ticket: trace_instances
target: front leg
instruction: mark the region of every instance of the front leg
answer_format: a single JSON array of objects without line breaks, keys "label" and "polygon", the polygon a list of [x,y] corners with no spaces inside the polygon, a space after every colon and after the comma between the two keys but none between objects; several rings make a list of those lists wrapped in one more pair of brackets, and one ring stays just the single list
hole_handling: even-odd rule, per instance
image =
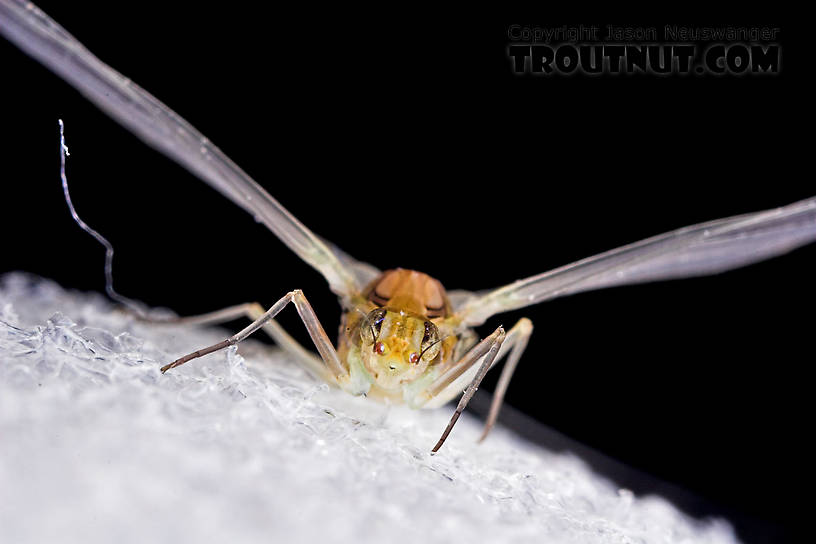
[{"label": "front leg", "polygon": [[481,341],[474,347],[458,362],[431,385],[428,394],[436,395],[445,390],[455,379],[463,374],[470,368],[482,361],[474,377],[468,386],[458,404],[456,409],[442,435],[432,450],[432,452],[438,451],[445,441],[463,411],[478,388],[482,380],[494,362],[505,339],[506,333],[500,325],[491,335]]},{"label": "front leg", "polygon": [[[265,309],[257,302],[251,302],[227,307],[219,310],[192,316],[177,317],[155,316],[149,314],[139,315],[134,315],[134,318],[144,322],[162,324],[172,323],[178,325],[214,325],[241,318],[248,318],[252,323],[265,313]],[[307,350],[296,340],[289,335],[274,319],[270,319],[263,326],[264,330],[275,342],[279,346],[316,377],[330,384],[334,384],[334,380],[326,365],[320,357]],[[129,307],[123,307],[124,312],[133,313]]]},{"label": "front leg", "polygon": [[[459,361],[444,372],[425,390],[419,394],[424,398],[418,399],[418,405],[439,406],[448,402],[462,392],[462,380],[469,380],[468,385],[449,424],[433,451],[437,451],[444,442],[465,407],[476,391],[486,372],[509,352],[508,360],[505,364],[496,387],[488,416],[479,443],[485,438],[495,423],[508,385],[519,360],[526,347],[533,330],[532,322],[528,318],[523,318],[505,334],[501,327],[474,347]],[[481,359],[481,365],[476,367]]]},{"label": "front leg", "polygon": [[337,380],[348,378],[348,372],[341,362],[335,349],[319,321],[313,309],[306,298],[300,290],[295,290],[288,293],[252,323],[244,329],[227,339],[211,346],[197,350],[180,358],[161,368],[162,373],[181,365],[191,360],[236,344],[249,336],[275,317],[288,303],[293,302],[329,373]]}]

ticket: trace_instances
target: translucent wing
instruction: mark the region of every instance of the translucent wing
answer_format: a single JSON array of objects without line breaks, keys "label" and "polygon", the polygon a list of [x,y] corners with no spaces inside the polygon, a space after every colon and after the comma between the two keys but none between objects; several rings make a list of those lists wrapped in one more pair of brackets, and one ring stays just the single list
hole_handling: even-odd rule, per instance
[{"label": "translucent wing", "polygon": [[465,324],[472,326],[479,325],[492,315],[545,301],[557,297],[602,288],[660,280],[673,279],[713,274],[736,268],[779,255],[816,240],[816,196],[781,208],[722,219],[683,228],[650,238],[597,255],[551,271],[524,279],[465,301],[458,310]]},{"label": "translucent wing", "polygon": [[453,309],[454,313],[458,312],[462,308],[467,304],[475,300],[488,291],[482,292],[473,292],[465,290],[449,290],[447,293]]},{"label": "translucent wing", "polygon": [[99,60],[72,36],[32,4],[18,0],[0,0],[0,33],[8,39],[75,87],[93,103],[148,144],[179,163],[262,222],[302,259],[323,274],[336,294],[347,297],[362,288],[350,267],[365,266],[343,253],[342,258],[308,229],[198,131],[157,99]]},{"label": "translucent wing", "polygon": [[382,274],[382,271],[370,264],[356,260],[342,250],[334,244],[322,238],[320,238],[334,254],[338,260],[349,272],[354,278],[357,285],[361,288],[367,286],[369,283]]}]

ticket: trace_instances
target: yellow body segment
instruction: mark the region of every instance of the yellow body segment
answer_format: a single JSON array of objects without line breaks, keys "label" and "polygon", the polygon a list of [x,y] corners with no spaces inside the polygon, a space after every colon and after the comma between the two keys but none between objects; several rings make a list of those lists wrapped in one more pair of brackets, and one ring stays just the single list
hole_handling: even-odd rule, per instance
[{"label": "yellow body segment", "polygon": [[432,381],[453,359],[457,338],[449,321],[452,314],[451,304],[443,287],[439,281],[421,272],[403,269],[385,271],[362,292],[353,309],[344,315],[338,345],[339,359],[348,362],[353,392],[392,402],[411,402],[411,393]]}]

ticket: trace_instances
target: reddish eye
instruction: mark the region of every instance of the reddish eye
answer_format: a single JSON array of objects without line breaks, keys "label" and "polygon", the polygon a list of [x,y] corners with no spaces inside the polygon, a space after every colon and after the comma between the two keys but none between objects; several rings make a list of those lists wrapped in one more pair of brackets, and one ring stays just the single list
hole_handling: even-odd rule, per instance
[{"label": "reddish eye", "polygon": [[409,357],[409,359],[410,363],[414,364],[418,363],[420,359],[420,355],[416,352],[412,352]]},{"label": "reddish eye", "polygon": [[380,341],[379,341],[375,343],[374,347],[374,351],[380,355],[383,355],[385,352],[385,345]]}]

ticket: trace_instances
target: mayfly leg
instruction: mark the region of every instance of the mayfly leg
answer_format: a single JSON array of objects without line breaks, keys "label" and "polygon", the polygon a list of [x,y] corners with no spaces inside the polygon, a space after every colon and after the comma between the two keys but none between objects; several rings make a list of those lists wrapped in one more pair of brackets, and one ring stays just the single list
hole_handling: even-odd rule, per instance
[{"label": "mayfly leg", "polygon": [[498,361],[503,357],[509,348],[510,353],[504,365],[495,389],[490,408],[483,431],[477,442],[481,442],[485,439],[496,422],[506,391],[519,360],[526,348],[530,337],[533,331],[533,324],[528,318],[522,318],[508,333],[504,343],[496,359]]},{"label": "mayfly leg", "polygon": [[[122,305],[125,311],[133,315],[140,321],[151,323],[201,325],[220,323],[243,317],[253,320],[253,325],[260,320],[265,330],[275,341],[278,345],[292,355],[316,376],[331,383],[333,374],[327,370],[333,366],[327,362],[325,364],[303,347],[276,322],[270,318],[264,318],[265,313],[263,307],[257,303],[246,303],[195,316],[183,317],[175,317],[153,316],[142,309],[137,302],[118,293],[113,286],[112,264],[114,251],[112,244],[103,236],[83,221],[75,209],[70,194],[66,172],[66,156],[69,154],[64,135],[64,124],[61,118],[58,122],[60,135],[60,178],[66,203],[73,219],[77,225],[103,245],[106,251],[105,266],[106,291],[109,297]],[[318,321],[316,336],[331,345]],[[198,351],[201,355],[212,352],[206,348]]]},{"label": "mayfly leg", "polygon": [[224,341],[190,353],[161,368],[162,373],[179,366],[194,359],[236,344],[243,340],[271,321],[282,309],[291,302],[294,304],[301,318],[325,365],[326,369],[336,381],[347,376],[347,371],[340,361],[336,351],[308,301],[300,290],[290,291],[247,327]]},{"label": "mayfly leg", "polygon": [[437,451],[443,444],[464,409],[476,391],[487,372],[509,352],[508,359],[504,366],[496,387],[488,416],[482,433],[478,441],[483,441],[494,425],[501,407],[507,388],[520,358],[526,347],[533,330],[532,322],[528,318],[523,318],[506,333],[501,327],[480,342],[438,378],[424,393],[428,398],[435,398],[437,404],[449,401],[461,392],[461,378],[474,370],[477,363],[481,360],[481,364],[470,381],[445,431],[432,451]]},{"label": "mayfly leg", "polygon": [[[138,316],[139,320],[151,323],[170,323],[178,325],[214,325],[242,318],[246,318],[253,322],[262,317],[265,311],[259,303],[254,302],[236,305],[199,315],[178,317],[164,317]],[[332,376],[328,371],[326,364],[312,352],[305,348],[287,332],[283,328],[276,320],[270,319],[263,324],[264,331],[273,339],[278,346],[294,358],[316,377],[333,384]]]},{"label": "mayfly leg", "polygon": [[[481,360],[482,361],[474,378],[468,386],[458,404],[456,409],[442,435],[431,451],[437,452],[447,438],[456,422],[474,394],[485,375],[492,365],[504,341],[506,334],[503,327],[499,326],[491,335],[481,341],[473,348],[454,366],[454,370],[459,371],[459,376]],[[443,374],[442,384],[447,381],[447,375]],[[432,396],[439,393],[433,393],[433,384],[429,392]]]}]

